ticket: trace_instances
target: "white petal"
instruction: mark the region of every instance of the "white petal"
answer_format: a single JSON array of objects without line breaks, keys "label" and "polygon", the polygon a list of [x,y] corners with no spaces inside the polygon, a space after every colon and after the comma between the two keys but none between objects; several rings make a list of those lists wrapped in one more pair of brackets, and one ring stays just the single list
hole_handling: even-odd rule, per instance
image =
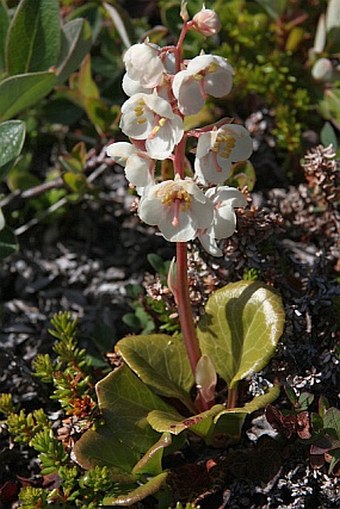
[{"label": "white petal", "polygon": [[201,243],[203,247],[207,252],[213,256],[218,257],[222,256],[223,254],[219,247],[217,245],[215,240],[214,233],[212,229],[207,230],[209,231],[199,232],[198,234],[198,238]]},{"label": "white petal", "polygon": [[199,83],[191,74],[186,71],[181,71],[175,75],[172,86],[173,92],[178,101],[179,108],[181,112],[185,115],[192,115],[197,113],[201,110],[205,103],[205,101],[201,91]]},{"label": "white petal", "polygon": [[142,157],[137,154],[130,156],[127,162],[125,169],[125,174],[128,181],[135,186],[144,187],[152,184],[154,180],[152,175],[154,167],[154,163],[148,158]]},{"label": "white petal", "polygon": [[205,76],[204,81],[204,89],[205,93],[214,97],[220,98],[225,96],[229,94],[232,88],[233,80],[233,74],[223,69],[219,68],[216,72],[209,73]]},{"label": "white petal", "polygon": [[219,169],[216,163],[214,153],[210,152],[202,158],[198,158],[196,157],[194,165],[195,170],[195,174],[198,179],[201,183],[205,185],[214,184],[223,184],[228,177],[230,172],[231,165],[231,161],[224,160],[224,166]]},{"label": "white petal", "polygon": [[211,189],[205,194],[211,198],[210,192],[216,190],[212,198],[214,203],[222,202],[226,202],[230,203],[234,207],[243,207],[247,205],[247,200],[241,192],[235,188],[227,186],[222,186],[222,187]]},{"label": "white petal", "polygon": [[234,233],[236,226],[236,216],[233,209],[232,205],[224,205],[226,206],[216,209],[215,210],[215,218],[213,227],[214,233],[216,239],[221,239],[230,237]]},{"label": "white petal", "polygon": [[175,214],[175,210],[174,206],[167,206],[165,212],[162,216],[159,222],[159,228],[161,232],[166,239],[171,242],[187,242],[194,239],[196,235],[197,227],[197,222],[195,217],[191,215],[188,211],[180,212],[178,216],[178,225],[174,226],[172,223]]},{"label": "white petal", "polygon": [[138,119],[133,110],[122,114],[119,125],[120,129],[128,136],[135,139],[145,140],[151,132],[153,128],[154,116],[151,112],[146,112],[145,118],[145,122],[143,123],[138,122]]},{"label": "white petal", "polygon": [[154,88],[162,81],[162,77],[164,70],[163,64],[159,56],[159,52],[157,48],[145,43],[140,43],[132,46],[127,50],[123,58],[128,75],[132,80],[137,81],[143,86],[147,88]]},{"label": "white petal", "polygon": [[146,195],[143,196],[140,202],[138,210],[138,214],[142,221],[143,221],[147,224],[152,225],[157,225],[164,212],[164,207],[158,199],[152,197],[153,189],[157,186],[153,186]]},{"label": "white petal", "polygon": [[166,100],[160,97],[155,94],[149,94],[151,95],[146,95],[143,99],[148,108],[149,108],[154,112],[160,116],[168,119],[172,119],[174,116],[171,106]]},{"label": "white petal", "polygon": [[133,80],[129,77],[127,73],[125,73],[122,82],[122,88],[126,95],[131,96],[138,93],[143,93],[150,94],[152,93],[152,89],[143,87],[138,81]]},{"label": "white petal", "polygon": [[208,154],[208,153],[211,149],[215,143],[218,131],[217,130],[213,130],[206,133],[201,134],[198,140],[196,155],[197,158],[201,158]]},{"label": "white petal", "polygon": [[184,134],[184,123],[182,118],[178,115],[174,114],[174,117],[169,122],[171,126],[173,135],[174,143],[177,144],[180,142]]},{"label": "white petal", "polygon": [[133,145],[129,143],[125,142],[117,142],[108,146],[106,150],[107,155],[113,159],[116,163],[124,167],[128,158],[133,154],[137,153],[138,149]]},{"label": "white petal", "polygon": [[202,71],[206,68],[210,66],[214,61],[214,56],[212,55],[199,55],[191,60],[188,65],[186,70],[192,74],[196,74]]},{"label": "white petal", "polygon": [[179,143],[184,133],[183,122],[181,118],[177,115],[175,115],[173,120],[169,120],[165,122],[163,126],[160,126],[158,132],[154,136],[147,139],[146,144],[146,149],[151,158],[162,160],[167,158],[171,155],[174,148],[175,144]]},{"label": "white petal", "polygon": [[196,217],[197,221],[198,228],[203,229],[209,228],[212,224],[213,220],[213,203],[208,200],[203,204],[193,200],[191,204],[191,208],[192,214]]},{"label": "white petal", "polygon": [[230,158],[232,162],[247,160],[250,156],[253,150],[253,143],[249,133],[243,126],[239,125],[229,125],[220,129],[226,130],[231,133],[234,137],[236,141],[235,147],[231,150]]}]

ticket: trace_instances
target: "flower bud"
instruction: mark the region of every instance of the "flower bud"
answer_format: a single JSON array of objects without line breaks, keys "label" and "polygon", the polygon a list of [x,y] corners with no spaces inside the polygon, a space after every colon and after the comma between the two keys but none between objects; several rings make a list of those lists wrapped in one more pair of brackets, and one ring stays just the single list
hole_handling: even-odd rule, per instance
[{"label": "flower bud", "polygon": [[193,18],[193,28],[195,29],[203,35],[208,37],[214,35],[220,31],[221,27],[221,22],[218,15],[212,10],[204,8],[196,14]]}]

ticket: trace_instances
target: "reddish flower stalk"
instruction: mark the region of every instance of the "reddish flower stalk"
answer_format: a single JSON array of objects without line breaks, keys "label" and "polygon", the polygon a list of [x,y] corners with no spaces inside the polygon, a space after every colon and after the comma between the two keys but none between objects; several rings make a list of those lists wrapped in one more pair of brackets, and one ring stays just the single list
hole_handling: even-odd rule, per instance
[{"label": "reddish flower stalk", "polygon": [[[192,371],[195,377],[196,366],[201,356],[201,354],[197,339],[189,293],[187,258],[187,242],[178,242],[176,245],[176,261],[177,271],[176,294],[176,299],[184,342],[189,359]],[[185,179],[184,170],[185,153],[186,141],[185,134],[175,150],[174,159],[174,171],[181,179]]]}]

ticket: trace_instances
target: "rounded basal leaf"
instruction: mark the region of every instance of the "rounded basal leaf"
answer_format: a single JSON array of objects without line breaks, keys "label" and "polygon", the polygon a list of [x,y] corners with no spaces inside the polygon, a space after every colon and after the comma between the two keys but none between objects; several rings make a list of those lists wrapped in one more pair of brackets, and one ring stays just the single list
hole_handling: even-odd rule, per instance
[{"label": "rounded basal leaf", "polygon": [[143,382],[149,386],[153,391],[162,396],[178,399],[184,403],[187,407],[192,409],[192,402],[189,395],[190,390],[194,383],[193,377],[183,341],[180,336],[170,336],[163,334],[152,334],[154,335],[129,336],[119,341],[116,346],[117,352],[122,356],[124,360]]},{"label": "rounded basal leaf", "polygon": [[160,439],[151,447],[134,467],[131,473],[138,475],[142,474],[155,475],[161,473],[163,469],[162,464],[162,460],[163,456],[164,448],[169,447],[172,443],[172,439],[170,433],[163,433]]},{"label": "rounded basal leaf", "polygon": [[156,476],[152,478],[134,490],[124,495],[121,495],[117,497],[105,497],[102,502],[103,506],[131,506],[139,502],[145,498],[154,494],[157,493],[165,482],[168,474],[167,472],[163,472]]},{"label": "rounded basal leaf", "polygon": [[29,72],[46,71],[52,66],[56,64],[60,49],[60,22],[58,0],[21,0],[10,25],[7,38],[6,55],[7,70],[10,75],[14,75]]},{"label": "rounded basal leaf", "polygon": [[10,169],[11,165],[20,153],[25,139],[25,123],[19,120],[11,120],[0,124],[0,175],[2,178],[6,172]]},{"label": "rounded basal leaf", "polygon": [[261,369],[266,365],[273,353],[283,330],[284,322],[284,311],[280,296],[271,288],[261,282],[241,281],[236,283],[232,283],[216,291],[208,300],[205,310],[205,314],[199,323],[197,333],[202,354],[208,355],[213,362],[217,372],[227,383],[229,388],[235,387],[238,381]]},{"label": "rounded basal leaf", "polygon": [[159,439],[159,434],[152,429],[147,421],[147,415],[154,409],[168,411],[172,409],[138,379],[127,366],[124,365],[108,375],[96,385],[96,389],[99,407],[105,423],[94,430],[88,430],[75,445],[74,454],[77,461],[84,468],[92,468],[96,465],[119,468],[127,472],[131,472],[134,466],[140,459],[141,455],[145,454]]},{"label": "rounded basal leaf", "polygon": [[179,414],[175,410],[169,411],[154,410],[148,414],[147,419],[153,429],[159,432],[166,433],[164,432],[170,433],[173,435],[177,435],[189,429],[203,438],[207,436],[213,422],[213,419],[224,410],[224,406],[219,404],[212,407],[210,409],[198,414],[185,418]]}]

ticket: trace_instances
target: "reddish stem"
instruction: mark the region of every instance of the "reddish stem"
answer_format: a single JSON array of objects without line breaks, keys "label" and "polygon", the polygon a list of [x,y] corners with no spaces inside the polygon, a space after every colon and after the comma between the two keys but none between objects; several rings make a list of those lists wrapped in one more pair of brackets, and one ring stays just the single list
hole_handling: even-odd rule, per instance
[{"label": "reddish stem", "polygon": [[[176,299],[184,342],[189,359],[192,371],[195,377],[196,365],[201,356],[194,323],[189,293],[187,258],[187,242],[180,242],[176,244],[177,279],[176,290]],[[183,180],[185,176],[184,169],[186,139],[186,135],[184,135],[181,141],[176,147],[174,157],[174,172]]]},{"label": "reddish stem", "polygon": [[193,24],[192,21],[190,21],[184,23],[180,34],[176,48],[175,54],[176,56],[176,72],[180,71],[181,69],[182,57],[183,44],[187,31],[191,28]]},{"label": "reddish stem", "polygon": [[190,299],[189,294],[188,279],[187,275],[188,271],[187,264],[187,242],[176,243],[177,279],[176,298],[181,326],[184,342],[189,359],[192,371],[195,377],[196,366],[201,356],[194,324]]},{"label": "reddish stem", "polygon": [[235,408],[237,403],[238,395],[238,391],[237,387],[230,389],[229,387],[228,391],[227,408],[230,409]]}]

